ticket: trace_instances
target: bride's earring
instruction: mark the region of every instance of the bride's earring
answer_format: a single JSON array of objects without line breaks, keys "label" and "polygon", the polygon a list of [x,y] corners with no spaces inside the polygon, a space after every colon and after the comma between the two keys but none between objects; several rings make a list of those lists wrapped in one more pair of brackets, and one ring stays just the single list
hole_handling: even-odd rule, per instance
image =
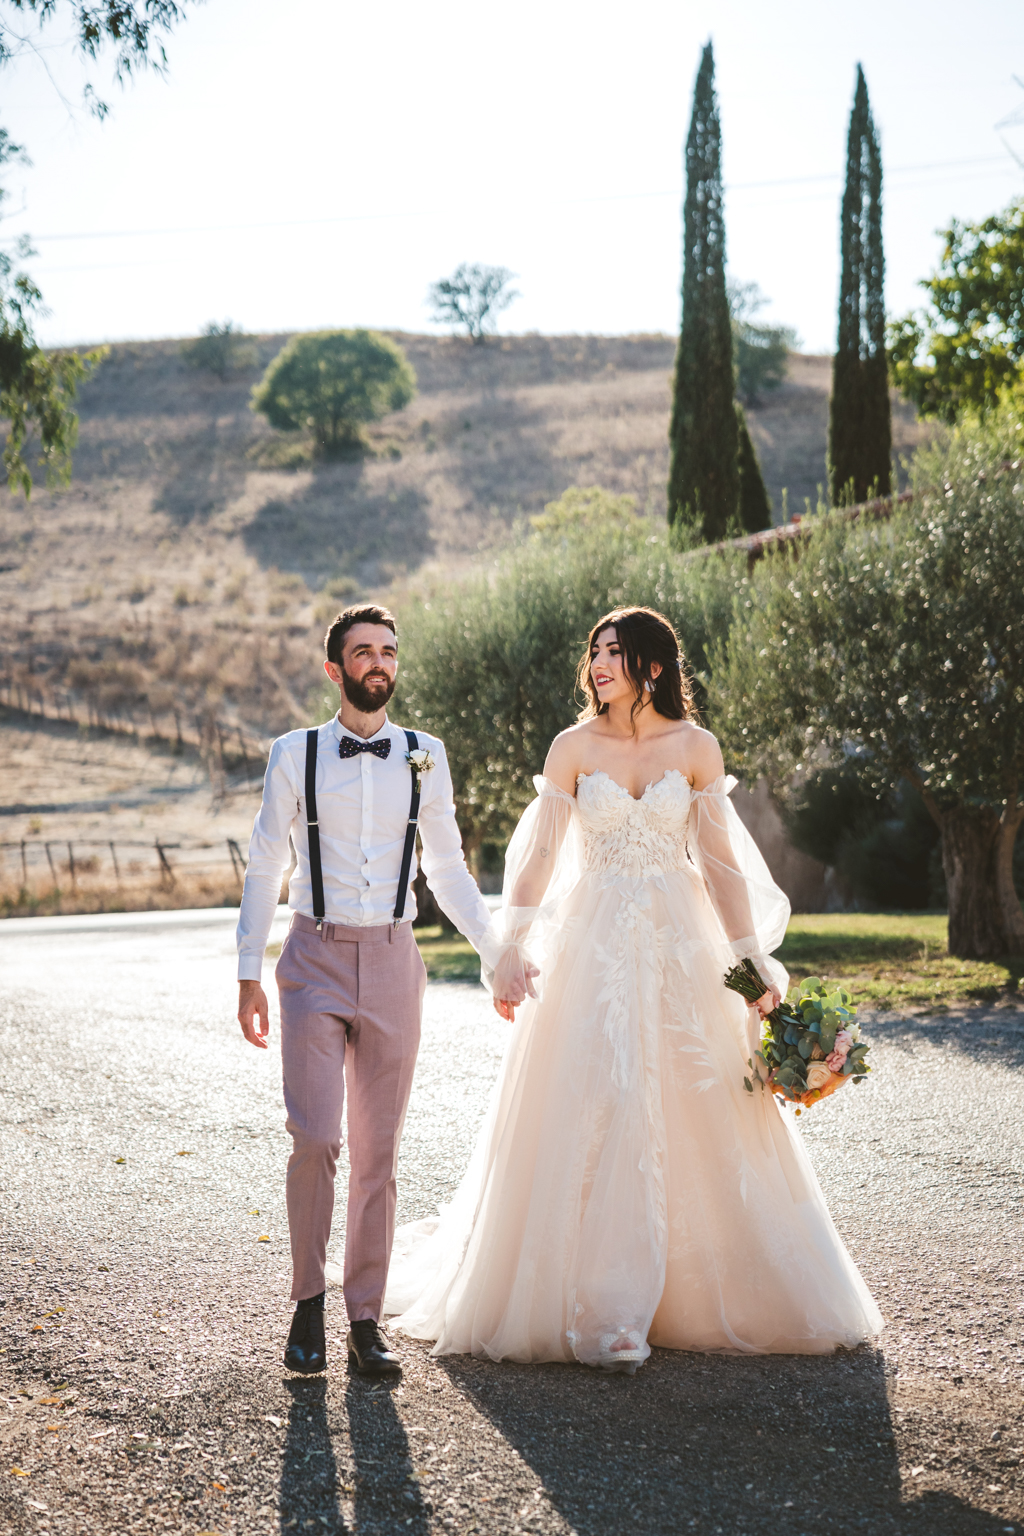
[{"label": "bride's earring", "polygon": [[650,682],[645,680],[644,684],[644,688],[647,693],[652,693],[653,691],[652,687]]}]

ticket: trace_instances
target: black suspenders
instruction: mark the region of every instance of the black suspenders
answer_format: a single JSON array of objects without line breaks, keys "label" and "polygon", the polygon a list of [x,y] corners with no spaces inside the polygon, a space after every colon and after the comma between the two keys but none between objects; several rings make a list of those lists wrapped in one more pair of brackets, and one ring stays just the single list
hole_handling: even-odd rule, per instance
[{"label": "black suspenders", "polygon": [[[409,815],[393,919],[393,925],[396,930],[399,926],[404,912],[419,812],[421,777],[412,764],[412,788]],[[418,751],[418,741],[414,732],[405,730],[409,754]]]},{"label": "black suspenders", "polygon": [[317,932],[321,932],[325,911],[325,904],[319,831],[317,812],[315,783],[318,737],[318,730],[314,728],[306,733],[305,793],[309,860],[314,914]]},{"label": "black suspenders", "polygon": [[[313,908],[317,931],[321,931],[325,913],[325,903],[315,783],[318,740],[318,729],[308,730],[306,737],[305,792],[308,846]],[[400,925],[405,907],[420,804],[420,777],[413,767],[411,800],[393,921],[395,930]],[[406,730],[405,734],[410,754],[418,750],[418,741],[415,732]]]}]

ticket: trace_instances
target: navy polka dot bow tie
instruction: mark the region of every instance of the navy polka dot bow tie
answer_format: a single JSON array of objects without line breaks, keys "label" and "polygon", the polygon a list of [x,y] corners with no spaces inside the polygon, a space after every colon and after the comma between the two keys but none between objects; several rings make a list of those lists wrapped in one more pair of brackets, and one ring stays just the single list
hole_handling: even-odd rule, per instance
[{"label": "navy polka dot bow tie", "polygon": [[391,745],[390,739],[385,739],[374,741],[359,741],[350,737],[342,736],[339,741],[339,754],[342,759],[350,758],[363,753],[370,753],[383,760],[389,756]]}]

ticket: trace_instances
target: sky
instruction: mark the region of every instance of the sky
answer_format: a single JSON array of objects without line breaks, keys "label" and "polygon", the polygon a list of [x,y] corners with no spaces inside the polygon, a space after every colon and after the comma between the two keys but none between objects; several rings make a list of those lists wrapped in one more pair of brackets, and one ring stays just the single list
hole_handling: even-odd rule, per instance
[{"label": "sky", "polygon": [[503,332],[596,333],[676,332],[680,320],[682,151],[702,45],[713,40],[722,127],[728,266],[736,280],[757,283],[769,301],[761,318],[794,327],[805,352],[832,350],[839,279],[839,206],[856,64],[863,63],[883,155],[887,308],[899,314],[922,302],[916,283],[933,269],[942,249],[936,232],[953,218],[979,220],[1024,191],[1024,116],[1024,6],[1018,1],[862,0],[855,6],[828,0],[675,0],[522,0],[514,9],[461,0],[357,6],[334,0],[209,0],[192,8],[168,42],[168,75],[146,74],[123,90],[112,82],[109,57],[90,72],[112,111],[100,124],[80,106],[84,74],[62,22],[51,25],[3,71],[0,122],[29,152],[33,165],[8,168],[4,239],[28,231],[39,254],[28,264],[51,310],[37,331],[46,345],[194,335],[206,321],[230,319],[253,333],[356,325],[429,332],[428,286],[466,260],[510,267],[520,296],[500,320]]}]

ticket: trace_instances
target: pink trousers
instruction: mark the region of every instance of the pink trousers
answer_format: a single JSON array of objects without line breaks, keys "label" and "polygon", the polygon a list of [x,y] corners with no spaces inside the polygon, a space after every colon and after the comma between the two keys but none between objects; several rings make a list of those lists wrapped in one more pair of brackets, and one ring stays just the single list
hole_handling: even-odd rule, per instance
[{"label": "pink trousers", "polygon": [[280,1000],[284,1098],[293,1149],[287,1167],[286,1194],[293,1267],[292,1300],[314,1296],[325,1288],[325,1264],[334,1204],[334,1187],[346,1090],[350,1174],[348,1196],[343,1288],[349,1320],[379,1319],[391,1253],[395,1221],[397,1157],[418,1048],[426,974],[410,925],[360,928],[325,923],[319,935],[312,919],[295,914],[276,969]]}]

